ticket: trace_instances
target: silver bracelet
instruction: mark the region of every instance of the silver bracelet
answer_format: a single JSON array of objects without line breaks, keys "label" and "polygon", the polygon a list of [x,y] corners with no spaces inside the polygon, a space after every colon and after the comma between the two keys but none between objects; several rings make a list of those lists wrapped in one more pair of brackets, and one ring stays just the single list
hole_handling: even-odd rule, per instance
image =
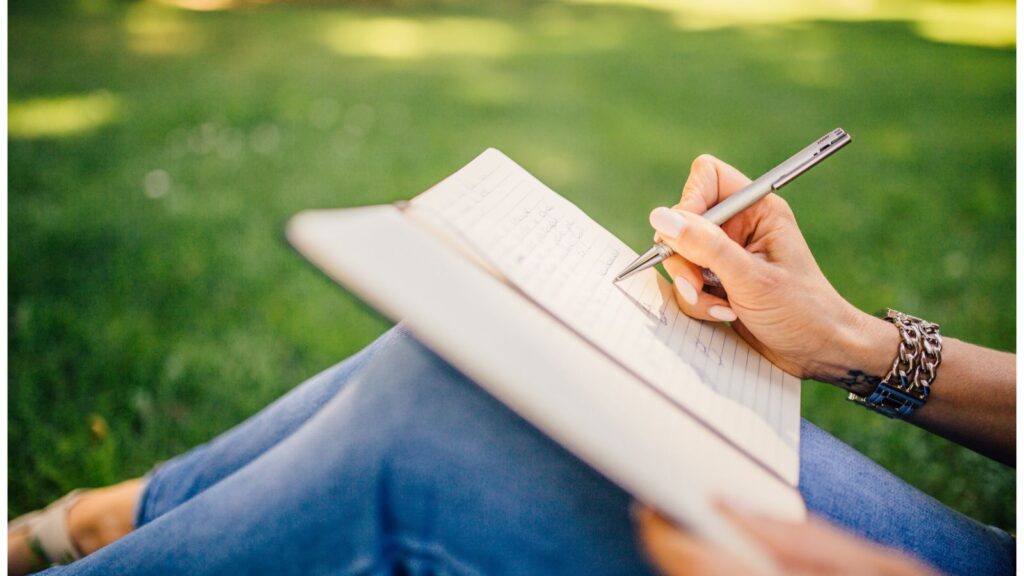
[{"label": "silver bracelet", "polygon": [[930,395],[930,389],[941,361],[942,340],[938,325],[888,308],[885,319],[898,327],[901,337],[898,352],[889,372],[868,396],[860,396],[852,392],[848,395],[849,400],[892,418],[905,418],[924,405]]}]

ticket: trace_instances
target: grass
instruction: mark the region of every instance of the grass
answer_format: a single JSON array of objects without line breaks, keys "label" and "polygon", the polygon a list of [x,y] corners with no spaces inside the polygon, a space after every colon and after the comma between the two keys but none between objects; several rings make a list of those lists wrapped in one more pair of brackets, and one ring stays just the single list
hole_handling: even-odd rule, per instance
[{"label": "grass", "polygon": [[[785,192],[821,265],[840,292],[866,311],[890,306],[940,322],[946,334],[1004,350],[1015,350],[1014,51],[1007,49],[935,42],[908,21],[830,19],[684,29],[677,16],[639,6],[516,3],[478,7],[278,5],[205,14],[145,3],[107,4],[96,1],[68,7],[18,3],[11,7],[9,81],[9,516],[35,508],[77,486],[102,485],[126,478],[229,428],[305,378],[362,347],[388,324],[301,261],[280,239],[286,217],[304,208],[350,206],[409,198],[491,146],[501,149],[637,248],[649,242],[648,209],[674,201],[694,156],[711,151],[753,175],[837,124],[854,134],[854,145]],[[1015,530],[1015,472],[938,438],[847,404],[837,389],[805,382],[803,414],[949,506],[989,523]]]}]

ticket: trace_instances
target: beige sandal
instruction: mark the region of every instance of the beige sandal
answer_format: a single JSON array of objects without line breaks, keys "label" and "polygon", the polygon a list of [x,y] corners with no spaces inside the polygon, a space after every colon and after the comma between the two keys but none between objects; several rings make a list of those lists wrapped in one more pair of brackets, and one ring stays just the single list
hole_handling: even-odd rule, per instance
[{"label": "beige sandal", "polygon": [[28,513],[13,520],[8,525],[8,535],[26,528],[29,545],[34,553],[47,565],[68,564],[82,557],[80,552],[70,536],[68,528],[68,511],[87,490],[78,489],[71,492],[41,510]]}]

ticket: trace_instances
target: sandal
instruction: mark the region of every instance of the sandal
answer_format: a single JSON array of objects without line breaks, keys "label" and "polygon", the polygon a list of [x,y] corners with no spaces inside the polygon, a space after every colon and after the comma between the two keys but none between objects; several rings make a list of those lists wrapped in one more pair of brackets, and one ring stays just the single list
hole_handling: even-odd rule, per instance
[{"label": "sandal", "polygon": [[30,549],[48,566],[58,564],[68,564],[82,557],[80,552],[70,536],[67,522],[68,512],[86,491],[78,488],[43,509],[28,513],[13,520],[8,525],[8,535],[26,528]]}]

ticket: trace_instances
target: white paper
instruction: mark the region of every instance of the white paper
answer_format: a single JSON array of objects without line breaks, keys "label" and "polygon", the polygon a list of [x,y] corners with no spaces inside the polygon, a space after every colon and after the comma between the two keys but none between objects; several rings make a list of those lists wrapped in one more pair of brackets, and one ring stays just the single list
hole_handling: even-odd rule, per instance
[{"label": "white paper", "polygon": [[799,408],[799,380],[782,372],[744,342],[725,324],[696,321],[679,312],[672,295],[673,287],[652,268],[617,285],[611,279],[637,255],[628,246],[497,150],[491,149],[460,170],[411,202],[416,216],[430,219],[508,280],[524,294],[680,408],[687,411],[729,441],[794,486],[798,478]]}]

